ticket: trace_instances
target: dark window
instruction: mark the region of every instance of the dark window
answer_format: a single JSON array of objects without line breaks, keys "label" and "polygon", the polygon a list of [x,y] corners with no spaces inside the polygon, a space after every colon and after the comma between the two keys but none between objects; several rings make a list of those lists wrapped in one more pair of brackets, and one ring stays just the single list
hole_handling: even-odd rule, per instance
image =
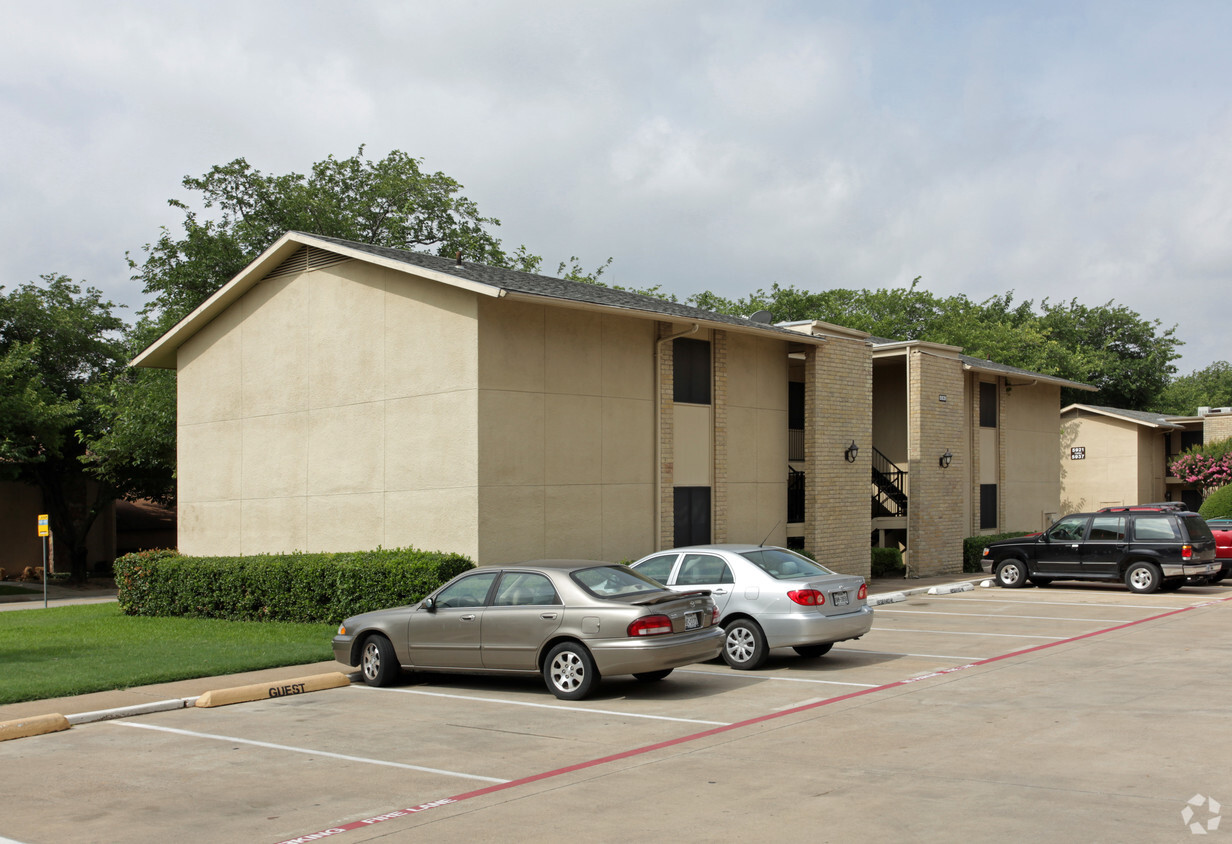
[{"label": "dark window", "polygon": [[1125,525],[1125,517],[1118,516],[1097,515],[1093,517],[1088,538],[1091,541],[1114,541],[1123,542],[1126,536]]},{"label": "dark window", "polygon": [[1185,451],[1196,446],[1200,446],[1204,444],[1204,432],[1200,430],[1198,431],[1183,431],[1181,434],[1181,450]]},{"label": "dark window", "polygon": [[980,529],[996,528],[998,523],[997,512],[997,484],[980,484]]},{"label": "dark window", "polygon": [[801,430],[805,428],[805,393],[804,384],[800,382],[789,382],[789,410],[788,429]]},{"label": "dark window", "polygon": [[710,497],[711,491],[709,487],[675,487],[674,492],[674,544],[676,547],[711,543],[711,518]]},{"label": "dark window", "polygon": [[1174,519],[1169,515],[1161,514],[1149,516],[1137,516],[1134,521],[1134,538],[1141,541],[1162,540],[1182,540],[1179,528]]},{"label": "dark window", "polygon": [[695,404],[711,404],[711,391],[710,342],[687,338],[678,338],[673,342],[674,378],[674,401]]},{"label": "dark window", "polygon": [[684,585],[689,586],[711,584],[730,584],[734,582],[731,572],[727,565],[721,558],[709,555],[697,554],[684,555],[675,585]]},{"label": "dark window", "polygon": [[980,420],[980,427],[997,428],[997,409],[998,395],[996,383],[980,382],[979,386]]}]

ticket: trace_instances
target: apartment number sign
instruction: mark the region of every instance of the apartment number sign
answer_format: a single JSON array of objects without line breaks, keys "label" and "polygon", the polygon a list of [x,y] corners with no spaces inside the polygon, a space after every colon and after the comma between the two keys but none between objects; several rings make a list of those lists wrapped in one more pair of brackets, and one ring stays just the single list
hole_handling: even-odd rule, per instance
[{"label": "apartment number sign", "polygon": [[1085,447],[1071,447],[1070,452],[1070,460],[1081,460],[1085,459]]}]

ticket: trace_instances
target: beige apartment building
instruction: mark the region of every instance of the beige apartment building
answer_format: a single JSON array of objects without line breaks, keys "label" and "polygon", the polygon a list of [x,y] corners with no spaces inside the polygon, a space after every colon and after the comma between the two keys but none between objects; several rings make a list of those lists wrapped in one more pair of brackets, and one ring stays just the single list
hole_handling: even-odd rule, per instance
[{"label": "beige apartment building", "polygon": [[1061,410],[1062,432],[1060,460],[1062,480],[1061,503],[1064,512],[1094,510],[1102,507],[1179,500],[1195,511],[1202,503],[1202,492],[1169,473],[1168,465],[1182,452],[1196,445],[1223,440],[1232,436],[1232,408],[1199,408],[1196,416],[1175,416],[1082,404],[1071,404]]},{"label": "beige apartment building", "polygon": [[133,361],[178,371],[178,547],[188,554],[223,555],[412,546],[461,552],[484,564],[547,557],[629,560],[665,547],[697,542],[766,542],[803,548],[837,571],[868,574],[870,543],[904,546],[917,574],[961,571],[961,539],[979,531],[1036,528],[1059,506],[1057,396],[1065,381],[969,358],[953,347],[876,340],[861,332],[819,322],[782,325],[714,313],[629,292],[292,231]]}]

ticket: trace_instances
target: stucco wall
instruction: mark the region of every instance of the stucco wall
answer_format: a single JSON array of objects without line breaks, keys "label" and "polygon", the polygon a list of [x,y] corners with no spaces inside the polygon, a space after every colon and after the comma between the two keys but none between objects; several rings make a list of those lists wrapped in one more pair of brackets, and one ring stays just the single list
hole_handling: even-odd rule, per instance
[{"label": "stucco wall", "polygon": [[1059,387],[1041,384],[1030,386],[1013,386],[1007,391],[1003,386],[1003,412],[998,421],[1004,443],[1005,465],[999,491],[1003,503],[1001,531],[1036,531],[1048,526],[1046,514],[1057,513],[1060,505],[1060,467],[1055,458],[1059,431]]},{"label": "stucco wall", "polygon": [[477,307],[474,294],[360,262],[348,262],[324,269],[262,281],[180,348],[178,355],[179,433],[179,544],[184,553],[225,554],[414,546],[477,553]]},{"label": "stucco wall", "polygon": [[479,559],[483,564],[545,557],[572,557],[616,560],[633,558],[654,549],[654,321],[505,300],[480,300],[478,441],[479,455]]},{"label": "stucco wall", "polygon": [[784,544],[786,540],[788,424],[788,348],[785,342],[729,332],[727,362],[727,531],[724,537],[715,537],[717,541]]},{"label": "stucco wall", "polygon": [[[1125,420],[1093,415],[1062,420],[1061,475],[1061,512],[1073,512],[1097,509],[1101,507],[1137,503],[1136,498],[1141,494],[1139,480],[1139,425]],[[1085,458],[1080,460],[1070,459],[1073,447],[1084,448]]]}]

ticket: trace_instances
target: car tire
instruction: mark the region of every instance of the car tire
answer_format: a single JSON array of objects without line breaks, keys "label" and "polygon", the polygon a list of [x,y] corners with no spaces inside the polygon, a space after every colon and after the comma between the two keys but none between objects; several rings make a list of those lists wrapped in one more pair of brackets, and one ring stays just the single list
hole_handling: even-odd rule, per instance
[{"label": "car tire", "polygon": [[739,619],[726,626],[722,656],[729,666],[738,670],[753,670],[763,665],[769,653],[763,630],[754,622],[747,619]]},{"label": "car tire", "polygon": [[556,646],[549,653],[543,665],[543,677],[550,691],[558,698],[564,700],[582,700],[592,691],[599,679],[599,675],[592,657],[586,647],[574,642],[566,642]]},{"label": "car tire", "polygon": [[362,678],[367,685],[378,687],[391,686],[401,674],[401,667],[394,649],[390,641],[382,635],[374,634],[367,637],[361,649],[360,669]]},{"label": "car tire", "polygon": [[1163,581],[1161,571],[1155,564],[1150,562],[1141,561],[1130,564],[1125,573],[1124,580],[1126,585],[1129,590],[1138,594],[1149,594],[1159,591]]},{"label": "car tire", "polygon": [[1028,571],[1026,563],[1022,560],[1015,557],[1011,557],[1001,561],[996,566],[994,575],[997,585],[1006,588],[1019,588],[1025,586],[1028,581]]},{"label": "car tire", "polygon": [[1041,577],[1030,577],[1029,581],[1033,586],[1041,588],[1049,586],[1053,582],[1053,578]]},{"label": "car tire", "polygon": [[1216,574],[1211,576],[1210,583],[1215,584],[1222,582],[1227,576],[1228,572],[1226,571],[1221,571]]},{"label": "car tire", "polygon": [[637,680],[645,682],[653,682],[661,680],[665,678],[671,674],[673,669],[664,669],[656,671],[635,673],[633,675]]},{"label": "car tire", "polygon": [[834,643],[830,643],[796,646],[792,648],[800,657],[813,658],[820,657],[828,653],[832,648]]}]

